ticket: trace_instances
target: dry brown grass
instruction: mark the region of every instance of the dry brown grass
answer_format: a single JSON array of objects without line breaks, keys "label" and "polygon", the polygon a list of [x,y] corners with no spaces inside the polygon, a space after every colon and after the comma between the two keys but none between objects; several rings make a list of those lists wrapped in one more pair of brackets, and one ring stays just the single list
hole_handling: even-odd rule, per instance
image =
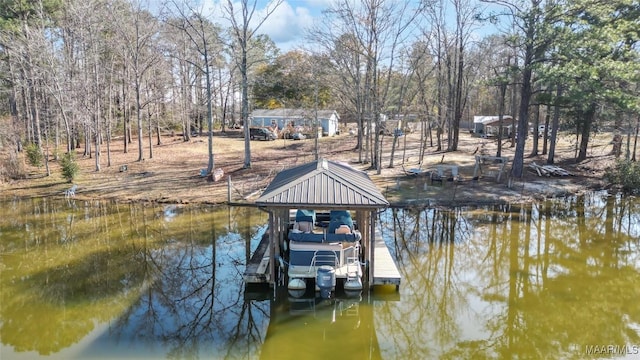
[{"label": "dry brown grass", "polygon": [[[200,203],[219,204],[227,201],[229,190],[227,179],[231,178],[231,201],[236,202],[252,201],[246,196],[259,194],[279,170],[314,160],[315,139],[302,140],[251,141],[251,169],[244,169],[244,140],[238,131],[231,131],[224,134],[215,134],[213,140],[215,167],[223,169],[225,176],[221,181],[213,182],[210,177],[200,177],[200,170],[207,167],[208,137],[196,137],[187,143],[177,136],[164,136],[161,145],[153,147],[153,158],[149,158],[149,146],[145,141],[143,152],[145,160],[138,161],[137,141],[129,145],[129,153],[124,153],[122,140],[111,143],[111,166],[107,166],[106,146],[102,145],[101,170],[96,172],[95,158],[83,157],[81,151],[77,157],[81,169],[80,176],[74,181],[78,186],[76,199],[108,199],[120,201],[146,201],[176,203]],[[355,137],[344,134],[339,136],[319,139],[319,153],[321,157],[347,162],[358,168],[366,171],[391,202],[453,205],[500,201],[510,201],[572,193],[600,186],[604,169],[614,161],[609,154],[611,137],[609,133],[594,137],[588,159],[579,165],[572,162],[575,147],[571,137],[562,136],[556,151],[556,164],[570,171],[575,176],[560,178],[541,178],[530,173],[514,182],[511,188],[506,187],[506,182],[496,183],[494,179],[481,179],[476,185],[465,182],[455,184],[431,185],[426,177],[407,177],[405,170],[411,168],[432,169],[439,163],[459,165],[462,177],[470,179],[475,165],[474,152],[495,156],[496,142],[461,133],[459,150],[454,152],[436,152],[429,146],[423,165],[419,165],[419,134],[408,134],[405,147],[404,138],[396,152],[394,168],[389,168],[390,138],[386,138],[382,174],[368,169],[368,165],[359,163]],[[27,167],[28,177],[2,185],[2,193],[28,197],[61,196],[70,185],[62,178],[59,163],[50,161],[52,176],[44,177],[44,168]],[[533,161],[543,164],[547,158],[539,156],[525,158],[525,165]],[[502,156],[513,156],[513,148],[505,142]],[[127,165],[127,171],[120,172],[121,165]]]}]

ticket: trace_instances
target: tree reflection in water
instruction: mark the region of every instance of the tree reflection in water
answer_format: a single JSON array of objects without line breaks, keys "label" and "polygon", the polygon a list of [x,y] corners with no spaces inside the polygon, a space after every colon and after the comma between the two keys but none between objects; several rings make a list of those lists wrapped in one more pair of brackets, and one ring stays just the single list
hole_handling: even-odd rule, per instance
[{"label": "tree reflection in water", "polygon": [[391,335],[387,351],[395,357],[423,358],[543,358],[586,357],[586,347],[599,344],[640,345],[640,306],[636,300],[640,294],[640,265],[638,254],[640,205],[637,199],[600,193],[594,193],[539,203],[502,205],[486,208],[403,210],[396,210],[382,216],[382,231],[393,245],[404,279],[401,288],[401,304],[385,303],[382,311],[376,311],[376,328]]},{"label": "tree reflection in water", "polygon": [[[265,230],[266,214],[256,209],[138,204],[125,205],[53,199],[3,200],[0,209],[0,354],[2,358],[31,358],[36,355],[72,358],[128,357],[145,358],[268,358],[282,355],[280,349],[305,330],[317,337],[356,326],[363,331],[348,344],[352,352],[375,348],[362,358],[585,358],[587,345],[640,345],[640,254],[640,202],[636,198],[594,193],[539,203],[509,204],[481,208],[388,210],[380,214],[380,231],[390,247],[403,277],[398,300],[381,302],[377,288],[358,308],[358,317],[339,323],[327,322],[321,315],[316,318],[281,316],[270,325],[279,308],[269,300],[246,300],[242,278],[244,266]],[[328,336],[323,338],[326,354],[344,354]],[[348,314],[335,305],[328,314]]]},{"label": "tree reflection in water", "polygon": [[9,345],[13,350],[9,354],[33,357],[32,351],[44,355],[63,353],[75,344],[95,338],[70,355],[77,358],[132,356],[143,358],[225,356],[252,358],[257,354],[268,325],[269,301],[245,301],[241,277],[250,249],[245,251],[245,245],[255,247],[264,230],[265,216],[256,209],[242,208],[182,207],[142,204],[119,205],[100,202],[58,201],[47,199],[15,200],[5,206],[14,213],[0,222],[2,260],[0,326],[4,358]]},{"label": "tree reflection in water", "polygon": [[[150,284],[145,296],[141,297],[132,311],[121,317],[114,328],[121,337],[118,341],[133,341],[137,346],[146,340],[164,342],[166,356],[174,358],[195,358],[215,354],[215,358],[230,357],[252,358],[257,355],[268,324],[269,302],[245,301],[242,280],[244,265],[248,260],[244,240],[237,234],[229,233],[229,229],[246,234],[248,239],[259,238],[264,229],[249,222],[265,223],[263,218],[249,216],[248,209],[233,209],[239,214],[233,214],[229,208],[229,220],[215,214],[202,218],[201,212],[206,210],[188,207],[187,221],[182,223],[185,228],[181,238],[187,240],[156,249],[147,249],[141,265],[146,267]],[[165,229],[161,226],[156,229],[145,226],[149,231],[144,239],[151,241],[148,234],[162,234]]]}]

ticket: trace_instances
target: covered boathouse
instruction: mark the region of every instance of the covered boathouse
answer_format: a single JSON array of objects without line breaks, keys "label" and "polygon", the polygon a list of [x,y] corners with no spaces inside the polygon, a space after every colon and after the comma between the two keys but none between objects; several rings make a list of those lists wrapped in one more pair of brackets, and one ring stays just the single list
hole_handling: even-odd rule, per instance
[{"label": "covered boathouse", "polygon": [[347,164],[323,159],[286,169],[278,173],[255,203],[259,207],[269,213],[268,230],[253,255],[245,271],[244,278],[246,284],[268,284],[275,287],[279,270],[281,275],[287,273],[278,269],[282,264],[277,260],[286,248],[286,238],[290,228],[292,215],[298,209],[311,209],[323,211],[346,210],[355,213],[354,220],[357,224],[362,237],[361,242],[363,259],[365,264],[364,282],[365,286],[390,284],[399,287],[401,279],[394,261],[380,233],[376,231],[377,212],[388,207],[389,203],[364,171],[355,169]]}]

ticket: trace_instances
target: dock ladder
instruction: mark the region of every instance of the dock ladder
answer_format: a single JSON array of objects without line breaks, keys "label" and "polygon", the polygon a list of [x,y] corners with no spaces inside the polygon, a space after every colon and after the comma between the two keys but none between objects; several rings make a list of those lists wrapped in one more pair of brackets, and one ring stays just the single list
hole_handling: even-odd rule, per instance
[{"label": "dock ladder", "polygon": [[347,256],[346,258],[347,272],[347,276],[346,281],[354,280],[358,280],[361,271],[360,264],[359,255],[360,251],[360,247],[357,243],[355,246],[355,252],[356,256]]},{"label": "dock ladder", "polygon": [[358,256],[353,256],[355,257],[347,257],[346,259],[347,271],[347,276],[346,281],[353,280],[358,280],[360,271],[360,264]]}]

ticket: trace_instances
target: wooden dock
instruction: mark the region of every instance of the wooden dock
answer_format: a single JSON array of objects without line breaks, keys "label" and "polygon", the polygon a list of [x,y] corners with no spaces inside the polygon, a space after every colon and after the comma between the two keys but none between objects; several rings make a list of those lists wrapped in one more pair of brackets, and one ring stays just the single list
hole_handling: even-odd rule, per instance
[{"label": "wooden dock", "polygon": [[374,257],[371,265],[373,268],[373,278],[372,285],[395,285],[396,289],[399,288],[401,281],[401,276],[395,262],[392,257],[390,252],[380,233],[376,230],[374,246]]},{"label": "wooden dock", "polygon": [[244,280],[246,284],[262,284],[269,283],[270,278],[269,271],[269,240],[268,233],[265,233],[246,267],[244,275]]}]

